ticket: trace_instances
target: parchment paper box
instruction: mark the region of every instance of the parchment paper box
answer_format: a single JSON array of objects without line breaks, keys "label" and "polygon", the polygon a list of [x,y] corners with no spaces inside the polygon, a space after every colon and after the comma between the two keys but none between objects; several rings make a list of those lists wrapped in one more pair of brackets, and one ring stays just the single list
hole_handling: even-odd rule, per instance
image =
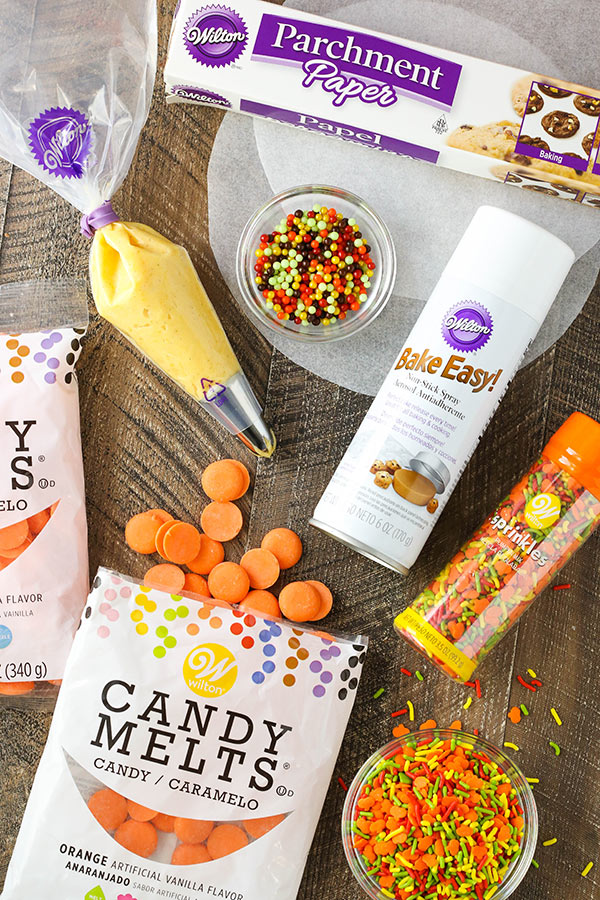
[{"label": "parchment paper box", "polygon": [[198,0],[181,0],[174,18],[165,73],[168,102],[199,103],[259,116],[402,156],[407,156],[516,186],[600,208],[600,91],[506,66],[353,27],[298,10],[258,0],[232,0],[227,4],[198,5]]}]

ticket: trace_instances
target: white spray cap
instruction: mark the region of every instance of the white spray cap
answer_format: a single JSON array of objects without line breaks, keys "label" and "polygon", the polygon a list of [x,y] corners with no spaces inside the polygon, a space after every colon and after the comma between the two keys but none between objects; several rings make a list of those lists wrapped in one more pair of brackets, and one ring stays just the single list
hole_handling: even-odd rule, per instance
[{"label": "white spray cap", "polygon": [[576,258],[573,250],[559,238],[532,222],[505,210],[490,206],[482,206],[476,212],[448,263],[443,275],[467,280],[520,308],[541,325]]}]

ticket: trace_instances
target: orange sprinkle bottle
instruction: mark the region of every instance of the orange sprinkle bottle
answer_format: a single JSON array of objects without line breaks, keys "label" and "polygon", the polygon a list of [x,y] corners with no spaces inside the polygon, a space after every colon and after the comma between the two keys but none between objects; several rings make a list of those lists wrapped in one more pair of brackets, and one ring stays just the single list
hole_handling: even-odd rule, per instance
[{"label": "orange sprinkle bottle", "polygon": [[479,664],[600,523],[600,423],[577,411],[571,415],[546,444],[540,457],[522,479],[414,602],[395,618],[394,626],[397,632],[454,680],[468,681]]}]

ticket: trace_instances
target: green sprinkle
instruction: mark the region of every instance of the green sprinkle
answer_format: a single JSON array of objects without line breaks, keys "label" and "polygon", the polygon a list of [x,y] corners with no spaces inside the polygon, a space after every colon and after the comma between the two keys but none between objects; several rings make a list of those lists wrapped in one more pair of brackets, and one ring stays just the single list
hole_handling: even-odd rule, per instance
[{"label": "green sprinkle", "polygon": [[529,716],[529,712],[527,708],[523,702],[521,705],[520,703],[520,708],[522,712],[525,716]]},{"label": "green sprinkle", "polygon": [[419,670],[415,670],[415,675],[419,681],[423,681],[424,679],[423,675],[422,674]]},{"label": "green sprinkle", "polygon": [[373,698],[374,699],[378,699],[383,694],[385,689],[384,688],[380,688],[374,693]]},{"label": "green sprinkle", "polygon": [[553,741],[549,741],[549,745],[554,751],[556,756],[560,756],[561,750],[558,744]]},{"label": "green sprinkle", "polygon": [[532,865],[537,869],[539,869],[539,863],[534,859],[532,859],[531,864]]}]

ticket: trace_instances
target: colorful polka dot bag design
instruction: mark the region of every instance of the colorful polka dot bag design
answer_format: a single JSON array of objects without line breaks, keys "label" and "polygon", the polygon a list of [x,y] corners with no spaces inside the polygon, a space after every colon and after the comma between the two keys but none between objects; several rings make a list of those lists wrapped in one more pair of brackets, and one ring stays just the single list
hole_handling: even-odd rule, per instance
[{"label": "colorful polka dot bag design", "polygon": [[77,382],[74,370],[87,324],[87,301],[83,282],[55,281],[0,285],[0,571],[0,696],[28,694],[61,679],[74,634],[88,590],[87,535]]},{"label": "colorful polka dot bag design", "polygon": [[271,619],[192,593],[170,594],[103,568],[98,571],[72,647],[46,746],[30,797],[6,880],[3,900],[41,895],[50,880],[61,900],[180,896],[186,900],[206,895],[241,900],[294,899],[356,694],[367,646],[365,637],[342,637],[275,618]]}]

